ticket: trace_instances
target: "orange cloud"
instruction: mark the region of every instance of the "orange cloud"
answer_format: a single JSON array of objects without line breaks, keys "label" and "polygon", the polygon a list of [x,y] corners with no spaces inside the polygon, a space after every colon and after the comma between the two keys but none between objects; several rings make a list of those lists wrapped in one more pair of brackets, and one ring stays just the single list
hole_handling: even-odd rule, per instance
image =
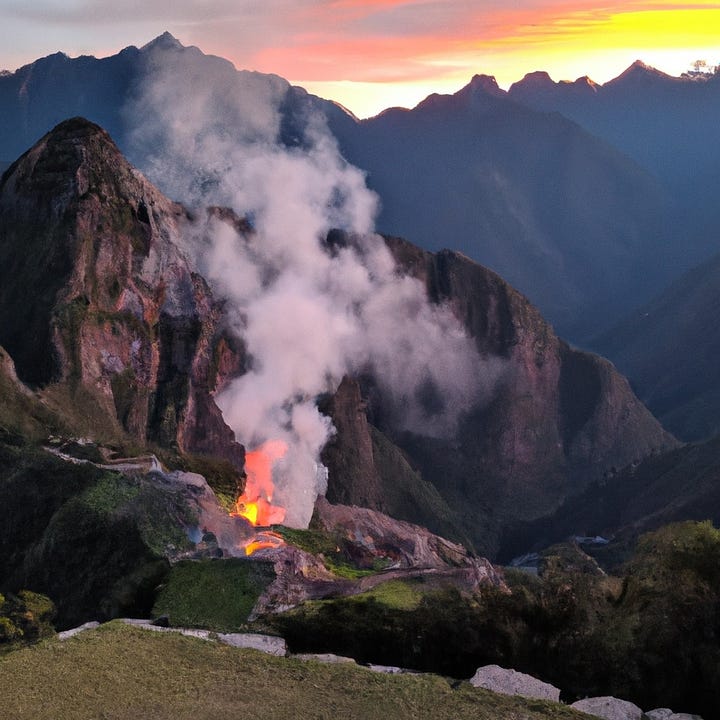
[{"label": "orange cloud", "polygon": [[[531,6],[496,9],[478,9],[475,3],[457,3],[455,13],[447,20],[426,28],[421,20],[425,12],[430,17],[439,17],[439,3],[417,0],[336,0],[313,11],[305,10],[315,21],[291,35],[283,45],[263,48],[253,56],[255,68],[313,81],[348,80],[371,82],[394,82],[406,79],[421,79],[457,71],[470,72],[484,67],[492,73],[495,58],[517,52],[525,58],[535,53],[539,62],[543,53],[581,56],[593,50],[625,48],[633,51],[632,58],[641,55],[644,48],[673,48],[691,46],[714,46],[720,24],[720,4],[696,2],[689,6],[674,2],[634,2],[599,7],[593,2],[570,3],[562,2],[535,3]],[[395,28],[396,17],[385,16],[385,12],[411,9],[421,32]],[[363,24],[371,21],[372,32],[362,34]],[[377,27],[384,21],[389,22],[384,33]]]}]

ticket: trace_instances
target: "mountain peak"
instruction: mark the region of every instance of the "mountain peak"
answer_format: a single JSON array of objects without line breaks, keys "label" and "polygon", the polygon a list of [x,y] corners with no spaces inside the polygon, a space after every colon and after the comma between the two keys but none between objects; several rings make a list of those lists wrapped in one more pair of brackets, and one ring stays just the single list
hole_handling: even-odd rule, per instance
[{"label": "mountain peak", "polygon": [[184,47],[181,42],[174,37],[170,32],[166,31],[142,47],[141,50],[145,51],[157,48],[168,49],[181,49]]},{"label": "mountain peak", "polygon": [[668,75],[647,64],[640,60],[636,60],[621,74],[607,83],[607,87],[622,83],[631,83],[635,82],[662,79],[674,79]]},{"label": "mountain peak", "polygon": [[522,85],[536,87],[546,87],[555,86],[555,83],[546,71],[535,71],[526,74],[516,85]]},{"label": "mountain peak", "polygon": [[482,91],[492,95],[499,96],[505,94],[499,87],[494,76],[483,74],[475,74],[466,88],[472,91]]}]

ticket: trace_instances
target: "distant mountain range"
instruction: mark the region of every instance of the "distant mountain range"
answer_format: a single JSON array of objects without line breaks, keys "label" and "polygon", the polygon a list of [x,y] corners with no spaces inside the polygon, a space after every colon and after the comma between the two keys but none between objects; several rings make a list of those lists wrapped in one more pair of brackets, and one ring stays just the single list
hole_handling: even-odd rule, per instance
[{"label": "distant mountain range", "polygon": [[392,109],[362,122],[333,103],[312,96],[277,77],[235,71],[229,62],[183,46],[167,33],[141,48],[130,47],[106,59],[53,54],[0,78],[0,108],[6,125],[0,143],[0,160],[10,161],[61,120],[81,114],[106,128],[134,163],[146,170],[147,157],[130,138],[152,109],[137,106],[138,89],[145,79],[179,57],[209,82],[232,86],[233,78],[280,88],[281,140],[291,146],[314,114],[324,115],[346,158],[368,173],[368,185],[379,193],[382,205],[377,228],[382,232],[406,236],[430,251],[449,246],[498,271],[536,303],[561,333],[578,342],[619,321],[625,313],[658,292],[678,272],[711,255],[712,232],[720,223],[712,190],[716,178],[717,128],[713,122],[720,99],[720,82],[670,78],[638,62],[612,82],[599,86],[585,78],[573,83],[553,83],[546,74],[532,73],[506,93],[488,76],[477,76],[454,96],[430,96],[412,111]]}]

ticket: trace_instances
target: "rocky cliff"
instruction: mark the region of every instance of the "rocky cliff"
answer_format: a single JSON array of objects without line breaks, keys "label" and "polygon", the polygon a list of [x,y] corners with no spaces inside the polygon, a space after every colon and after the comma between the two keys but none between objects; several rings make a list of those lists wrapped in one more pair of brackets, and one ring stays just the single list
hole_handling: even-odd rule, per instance
[{"label": "rocky cliff", "polygon": [[[451,509],[453,522],[490,558],[498,552],[502,533],[518,521],[546,516],[568,497],[611,475],[614,470],[677,444],[635,396],[626,380],[604,358],[574,349],[558,337],[534,306],[493,272],[454,252],[428,253],[399,238],[385,238],[400,268],[423,281],[433,302],[448,304],[474,339],[479,352],[497,376],[489,396],[478,401],[474,411],[464,418],[455,437],[442,439],[399,431],[373,379],[363,379],[364,400],[358,395],[348,404],[349,387],[341,387],[336,397],[334,417],[340,431],[333,448],[352,447],[355,454],[327,455],[331,470],[328,494],[332,499],[388,509],[375,448],[368,439],[367,416],[375,433],[386,436],[401,449],[404,463],[436,489],[445,505]],[[419,523],[417,515],[405,518]]]},{"label": "rocky cliff", "polygon": [[169,201],[126,162],[104,130],[86,120],[76,119],[62,122],[8,169],[0,182],[0,341],[14,360],[18,377],[27,384],[43,390],[49,400],[74,417],[75,429],[97,437],[128,436],[140,443],[151,441],[186,452],[202,452],[221,456],[242,465],[243,453],[212,399],[222,354],[231,353],[219,330],[220,310],[203,278],[193,271],[179,248],[180,235],[190,221],[183,207]]}]

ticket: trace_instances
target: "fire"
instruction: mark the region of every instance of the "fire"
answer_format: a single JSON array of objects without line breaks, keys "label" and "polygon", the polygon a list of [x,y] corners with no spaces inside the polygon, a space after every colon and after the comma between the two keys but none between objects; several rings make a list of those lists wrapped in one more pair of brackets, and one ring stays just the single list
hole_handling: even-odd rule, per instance
[{"label": "fire", "polygon": [[244,493],[237,500],[235,514],[247,519],[252,525],[265,527],[275,524],[280,524],[285,520],[286,509],[272,504],[274,489],[272,477],[272,471],[275,464],[285,456],[288,446],[283,440],[271,440],[264,443],[256,449],[246,453],[245,462],[245,470],[247,477]]},{"label": "fire", "polygon": [[247,544],[244,548],[246,556],[249,556],[259,550],[268,548],[272,549],[284,545],[284,539],[276,533],[268,531],[269,532],[258,533],[253,541]]}]

